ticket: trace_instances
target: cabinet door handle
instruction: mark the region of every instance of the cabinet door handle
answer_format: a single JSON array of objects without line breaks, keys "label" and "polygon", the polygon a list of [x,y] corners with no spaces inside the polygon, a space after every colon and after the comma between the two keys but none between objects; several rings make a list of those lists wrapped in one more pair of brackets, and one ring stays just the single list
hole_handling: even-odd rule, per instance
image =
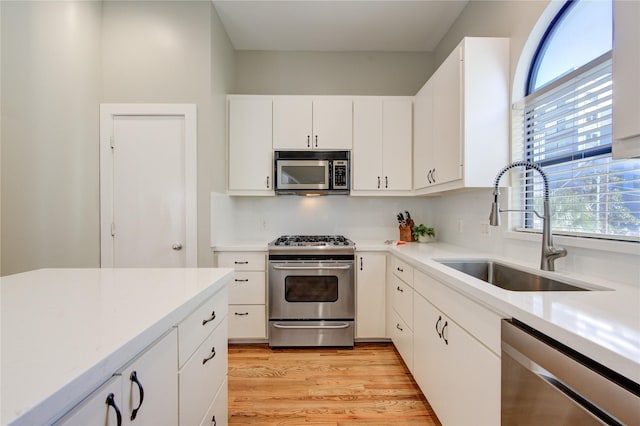
[{"label": "cabinet door handle", "polygon": [[399,324],[396,324],[396,328],[400,331],[402,332],[403,330],[402,326],[401,328]]},{"label": "cabinet door handle", "polygon": [[212,311],[211,317],[202,321],[202,325],[204,326],[205,325],[209,322],[214,320],[216,317],[215,311],[216,310]]},{"label": "cabinet door handle", "polygon": [[377,178],[377,188],[380,189],[381,187],[381,179],[379,175]]},{"label": "cabinet door handle", "polygon": [[307,138],[307,147],[309,148],[311,147],[310,140],[310,135],[308,135]]},{"label": "cabinet door handle", "polygon": [[448,326],[448,322],[446,320],[445,323],[443,327],[441,332],[441,336],[444,341],[447,346],[448,344],[448,340],[445,335],[445,330],[447,327]]},{"label": "cabinet door handle", "polygon": [[431,177],[433,169],[430,169],[427,174],[427,179],[429,184],[430,184],[434,183],[432,181],[432,177]]},{"label": "cabinet door handle", "polygon": [[203,359],[202,363],[203,365],[210,360],[214,358],[216,354],[215,349],[215,347],[212,347],[211,354],[210,356]]},{"label": "cabinet door handle", "polygon": [[436,174],[436,168],[435,168],[433,169],[432,170],[432,174],[431,174],[434,185],[436,182],[436,177],[435,172]]},{"label": "cabinet door handle", "polygon": [[266,188],[269,189],[270,187],[270,181],[269,183],[270,178],[268,175],[266,178]]},{"label": "cabinet door handle", "polygon": [[114,409],[116,413],[117,422],[117,426],[121,426],[122,424],[122,416],[120,410],[115,402],[115,398],[113,393],[109,393],[107,397],[105,402],[106,404]]},{"label": "cabinet door handle", "polygon": [[248,261],[234,261],[234,264],[239,265],[245,265],[249,263]]},{"label": "cabinet door handle", "polygon": [[130,376],[130,381],[134,383],[138,386],[139,394],[139,402],[138,407],[133,410],[131,414],[130,420],[132,421],[136,419],[137,414],[143,403],[144,397],[144,390],[141,383],[140,382],[137,377],[137,372],[133,371]]},{"label": "cabinet door handle", "polygon": [[388,189],[388,178],[389,177],[385,176],[385,189]]},{"label": "cabinet door handle", "polygon": [[401,272],[405,272],[404,271],[402,268],[398,267],[397,266],[397,271]]},{"label": "cabinet door handle", "polygon": [[249,313],[248,312],[244,312],[240,313],[236,312],[235,314],[234,312],[234,315],[239,316],[247,316]]},{"label": "cabinet door handle", "polygon": [[362,272],[363,268],[363,258],[361,255],[360,260],[360,269]]},{"label": "cabinet door handle", "polygon": [[318,137],[319,136],[315,135],[315,146],[317,149],[318,145]]},{"label": "cabinet door handle", "polygon": [[212,426],[216,426],[217,424],[216,417],[215,414],[212,418],[211,422]]},{"label": "cabinet door handle", "polygon": [[442,318],[440,315],[435,325],[435,328],[437,333],[440,338],[442,338],[442,335],[439,329],[438,330],[438,326],[442,320]]},{"label": "cabinet door handle", "polygon": [[248,279],[234,279],[235,282],[247,282],[250,280]]},{"label": "cabinet door handle", "polygon": [[401,287],[397,286],[397,291],[401,292],[405,292],[404,291]]}]

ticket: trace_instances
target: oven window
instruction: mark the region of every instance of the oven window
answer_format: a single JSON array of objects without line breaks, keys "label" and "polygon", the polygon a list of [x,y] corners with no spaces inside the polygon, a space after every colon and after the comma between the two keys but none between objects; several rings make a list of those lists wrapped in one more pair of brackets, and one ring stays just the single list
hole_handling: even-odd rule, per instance
[{"label": "oven window", "polygon": [[338,299],[338,277],[334,276],[287,276],[285,279],[285,300],[288,302],[336,302]]}]

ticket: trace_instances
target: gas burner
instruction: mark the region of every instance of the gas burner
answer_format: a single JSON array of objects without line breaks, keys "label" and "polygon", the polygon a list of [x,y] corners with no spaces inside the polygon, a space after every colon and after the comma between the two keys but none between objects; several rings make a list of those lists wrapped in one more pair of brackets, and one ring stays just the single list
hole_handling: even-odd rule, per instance
[{"label": "gas burner", "polygon": [[355,244],[350,240],[340,235],[301,235],[289,236],[285,235],[278,238],[270,243],[269,246],[286,247],[307,247],[311,248],[318,247],[351,247]]}]

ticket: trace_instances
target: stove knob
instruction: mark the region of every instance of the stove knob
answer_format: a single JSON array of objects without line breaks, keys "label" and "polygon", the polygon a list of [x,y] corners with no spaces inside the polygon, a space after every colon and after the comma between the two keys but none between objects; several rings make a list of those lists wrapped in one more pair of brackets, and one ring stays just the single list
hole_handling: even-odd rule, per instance
[{"label": "stove knob", "polygon": [[350,242],[346,241],[342,244],[347,245],[349,245],[349,243]]},{"label": "stove knob", "polygon": [[290,244],[288,241],[284,243],[285,245],[289,246]]}]

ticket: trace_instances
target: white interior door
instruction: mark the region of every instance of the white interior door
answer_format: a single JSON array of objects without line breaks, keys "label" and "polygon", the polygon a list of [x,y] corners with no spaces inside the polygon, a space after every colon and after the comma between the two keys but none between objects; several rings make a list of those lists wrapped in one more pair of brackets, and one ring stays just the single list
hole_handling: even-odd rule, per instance
[{"label": "white interior door", "polygon": [[102,267],[174,267],[197,266],[197,240],[195,218],[196,207],[195,186],[195,105],[119,105],[107,104],[101,106],[101,263]]}]

